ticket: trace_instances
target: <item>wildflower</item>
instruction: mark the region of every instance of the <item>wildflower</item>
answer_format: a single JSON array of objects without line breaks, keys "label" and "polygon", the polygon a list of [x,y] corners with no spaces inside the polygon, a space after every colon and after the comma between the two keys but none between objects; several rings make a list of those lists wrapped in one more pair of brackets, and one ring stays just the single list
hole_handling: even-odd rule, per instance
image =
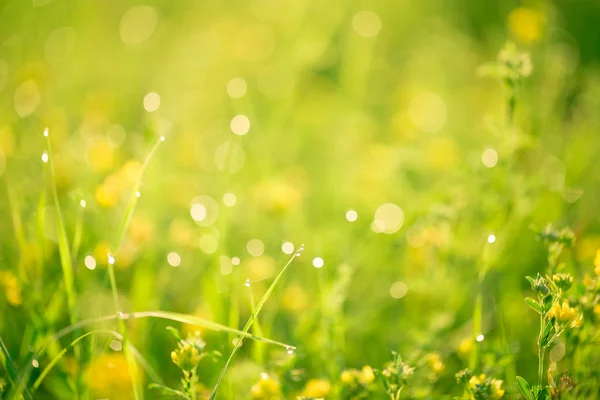
[{"label": "wildflower", "polygon": [[302,392],[302,396],[306,397],[317,398],[325,398],[329,393],[331,389],[331,384],[327,380],[321,379],[310,379],[307,383],[303,391]]},{"label": "wildflower", "polygon": [[198,365],[201,359],[201,354],[206,344],[200,337],[200,332],[196,331],[193,335],[188,335],[187,340],[180,340],[176,349],[171,354],[171,358],[174,364],[176,364],[184,373],[194,371]]},{"label": "wildflower", "polygon": [[130,398],[131,394],[130,392],[131,378],[130,373],[125,355],[121,352],[115,352],[113,353],[108,353],[92,359],[87,369],[86,378],[89,387],[103,397],[111,396],[111,398],[120,399]]},{"label": "wildflower", "polygon": [[538,273],[538,274],[532,285],[532,289],[544,297],[548,295],[550,291],[546,279],[543,277]]},{"label": "wildflower", "polygon": [[473,374],[471,370],[467,368],[467,369],[462,370],[455,374],[455,376],[457,383],[460,383],[465,384],[469,382],[473,376]]},{"label": "wildflower", "polygon": [[469,354],[472,348],[473,344],[473,339],[470,337],[461,340],[458,347],[458,351],[460,355],[464,356]]},{"label": "wildflower", "polygon": [[522,77],[526,77],[530,76],[533,70],[533,66],[531,62],[530,55],[527,53],[523,53],[518,51],[514,43],[508,42],[498,55],[498,60],[503,67],[504,67],[503,72],[506,78],[513,80],[517,80]]},{"label": "wildflower", "polygon": [[577,311],[574,308],[570,307],[568,301],[563,301],[562,306],[557,303],[553,304],[547,315],[549,319],[555,318],[558,322],[563,324],[568,325],[573,328],[578,327],[581,325],[582,316],[578,315]]},{"label": "wildflower", "polygon": [[267,376],[262,378],[252,386],[250,395],[252,399],[263,400],[277,400],[282,398],[282,395],[280,385],[278,381]]},{"label": "wildflower", "polygon": [[596,254],[594,261],[595,270],[594,268],[594,270],[595,274],[600,276],[600,249],[599,249]]},{"label": "wildflower", "polygon": [[600,319],[600,304],[596,304],[595,306],[594,304],[593,311],[594,313],[597,318]]},{"label": "wildflower", "polygon": [[367,385],[373,382],[375,378],[374,372],[372,368],[371,367],[367,365],[368,366],[363,366],[359,379],[360,383],[364,385]]},{"label": "wildflower", "polygon": [[559,273],[553,275],[552,279],[554,282],[561,290],[566,291],[570,288],[573,282],[573,278],[570,274],[566,273]]},{"label": "wildflower", "polygon": [[492,379],[490,382],[490,398],[494,400],[500,399],[504,394],[505,390],[501,388],[503,382],[502,380]]},{"label": "wildflower", "polygon": [[507,22],[509,29],[514,36],[524,42],[535,42],[541,39],[545,23],[545,16],[540,12],[533,9],[522,7],[520,7],[513,10],[509,13]]},{"label": "wildflower", "polygon": [[8,271],[0,271],[0,285],[4,287],[7,300],[11,305],[16,306],[21,305],[23,301],[22,294],[21,284],[17,278],[12,272]]},{"label": "wildflower", "polygon": [[441,359],[440,355],[437,353],[431,353],[425,356],[426,360],[429,367],[433,372],[438,373],[442,372],[445,368],[445,366]]}]

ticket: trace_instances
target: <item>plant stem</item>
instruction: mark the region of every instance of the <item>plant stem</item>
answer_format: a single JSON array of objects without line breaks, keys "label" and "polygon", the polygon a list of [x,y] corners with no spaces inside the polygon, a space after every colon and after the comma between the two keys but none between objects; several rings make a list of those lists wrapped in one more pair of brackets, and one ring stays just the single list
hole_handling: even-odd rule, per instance
[{"label": "plant stem", "polygon": [[542,344],[544,330],[545,330],[544,321],[545,323],[545,317],[543,308],[544,306],[543,299],[539,296],[540,303],[542,306],[542,311],[540,314],[540,331],[538,339],[538,383],[541,387],[543,383],[544,353],[544,348]]}]

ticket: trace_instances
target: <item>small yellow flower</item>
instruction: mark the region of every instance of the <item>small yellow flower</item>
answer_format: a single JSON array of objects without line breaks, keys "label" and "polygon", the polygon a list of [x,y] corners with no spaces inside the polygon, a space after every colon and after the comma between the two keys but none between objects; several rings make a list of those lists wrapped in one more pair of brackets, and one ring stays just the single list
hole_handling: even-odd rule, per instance
[{"label": "small yellow flower", "polygon": [[310,379],[307,383],[303,391],[302,392],[302,396],[316,398],[325,398],[329,393],[331,389],[331,384],[327,380],[321,379]]},{"label": "small yellow flower", "polygon": [[511,11],[508,16],[508,26],[512,34],[517,38],[523,42],[536,42],[542,38],[545,24],[545,17],[540,11],[528,8],[520,7]]},{"label": "small yellow flower", "polygon": [[21,284],[17,278],[12,272],[8,271],[0,271],[0,285],[4,287],[5,293],[7,300],[11,305],[16,306],[21,305],[23,301],[22,294]]},{"label": "small yellow flower", "polygon": [[460,355],[465,356],[469,354],[470,353],[473,346],[473,339],[469,337],[470,338],[465,338],[461,340],[458,347],[458,351]]},{"label": "small yellow flower", "polygon": [[499,399],[504,395],[505,391],[501,388],[503,381],[501,380],[492,379],[490,383],[490,398],[495,400]]},{"label": "small yellow flower", "polygon": [[266,378],[261,378],[258,382],[253,385],[251,389],[251,398],[259,400],[278,400],[282,398],[282,395],[280,387],[279,382],[269,377],[264,377]]},{"label": "small yellow flower", "polygon": [[470,378],[469,382],[469,386],[471,389],[475,389],[477,385],[481,385],[485,383],[486,377],[486,375],[485,374],[481,374],[478,376],[474,376]]},{"label": "small yellow flower", "polygon": [[600,276],[600,250],[598,250],[595,257],[594,262],[595,269],[594,270],[595,274]]},{"label": "small yellow flower", "polygon": [[95,358],[91,361],[87,369],[86,377],[89,387],[94,390],[96,395],[113,399],[130,399],[132,395],[131,388],[131,377],[126,358],[122,352],[108,353]]},{"label": "small yellow flower", "polygon": [[441,359],[440,355],[437,353],[429,353],[425,357],[429,367],[433,372],[438,373],[442,372],[445,368],[445,366]]},{"label": "small yellow flower", "polygon": [[367,385],[373,382],[375,378],[375,375],[373,369],[369,366],[367,365],[362,368],[360,377],[359,378],[360,383],[366,386]]},{"label": "small yellow flower", "polygon": [[357,370],[353,369],[349,369],[351,370],[345,370],[341,373],[340,378],[341,382],[345,384],[352,384],[355,380],[357,375],[356,374]]},{"label": "small yellow flower", "polygon": [[309,303],[309,297],[305,290],[299,285],[292,285],[285,289],[282,295],[281,302],[281,307],[286,310],[293,312],[300,312],[306,309]]},{"label": "small yellow flower", "polygon": [[599,320],[600,318],[600,304],[596,304],[598,305],[594,305],[593,311],[595,315]]},{"label": "small yellow flower", "polygon": [[104,183],[96,187],[95,195],[97,203],[101,206],[106,208],[115,206],[118,201],[120,197],[120,190],[118,187],[107,182]]},{"label": "small yellow flower", "polygon": [[555,303],[548,312],[548,318],[556,318],[557,321],[562,322],[568,324],[572,327],[579,327],[581,324],[582,317],[578,315],[576,309],[570,307],[568,301],[563,301],[562,306],[557,303]]}]

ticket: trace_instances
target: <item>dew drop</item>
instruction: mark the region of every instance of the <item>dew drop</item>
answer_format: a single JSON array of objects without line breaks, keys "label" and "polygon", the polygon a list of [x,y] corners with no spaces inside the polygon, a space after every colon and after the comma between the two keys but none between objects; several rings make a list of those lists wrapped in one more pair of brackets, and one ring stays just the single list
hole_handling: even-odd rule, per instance
[{"label": "dew drop", "polygon": [[249,278],[248,277],[245,281],[244,286],[249,287],[250,287],[251,283]]},{"label": "dew drop", "polygon": [[39,364],[38,360],[34,359],[32,361],[32,366],[35,368],[39,368]]},{"label": "dew drop", "polygon": [[83,208],[85,208],[87,204],[85,200],[83,199],[81,200],[80,201],[80,206]]},{"label": "dew drop", "polygon": [[48,153],[47,152],[43,152],[42,156],[41,157],[42,161],[45,163],[47,163],[49,159]]},{"label": "dew drop", "polygon": [[120,311],[117,312],[117,317],[120,319],[124,319],[125,317],[124,313]]},{"label": "dew drop", "polygon": [[265,380],[267,380],[269,377],[267,373],[263,372],[264,373],[260,373],[260,379]]},{"label": "dew drop", "polygon": [[49,132],[48,128],[45,128],[43,134],[44,137],[48,137],[49,136]]},{"label": "dew drop", "polygon": [[136,191],[136,197],[138,197],[138,199],[141,195],[142,194],[138,191]]},{"label": "dew drop", "polygon": [[109,265],[113,265],[115,263],[115,259],[113,255],[109,253],[108,256],[108,263]]},{"label": "dew drop", "polygon": [[294,348],[288,346],[287,348],[286,346],[286,351],[288,355],[293,355],[294,353]]}]

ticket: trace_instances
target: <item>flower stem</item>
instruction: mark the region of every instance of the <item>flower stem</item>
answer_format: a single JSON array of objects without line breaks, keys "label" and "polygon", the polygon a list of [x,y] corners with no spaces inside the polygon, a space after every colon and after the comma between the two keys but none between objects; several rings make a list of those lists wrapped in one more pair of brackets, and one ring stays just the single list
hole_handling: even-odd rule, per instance
[{"label": "flower stem", "polygon": [[539,299],[542,306],[542,311],[540,314],[540,331],[538,339],[538,383],[541,387],[543,384],[543,379],[544,357],[544,346],[542,345],[543,335],[545,329],[544,322],[545,322],[543,306],[543,300],[540,295]]}]

